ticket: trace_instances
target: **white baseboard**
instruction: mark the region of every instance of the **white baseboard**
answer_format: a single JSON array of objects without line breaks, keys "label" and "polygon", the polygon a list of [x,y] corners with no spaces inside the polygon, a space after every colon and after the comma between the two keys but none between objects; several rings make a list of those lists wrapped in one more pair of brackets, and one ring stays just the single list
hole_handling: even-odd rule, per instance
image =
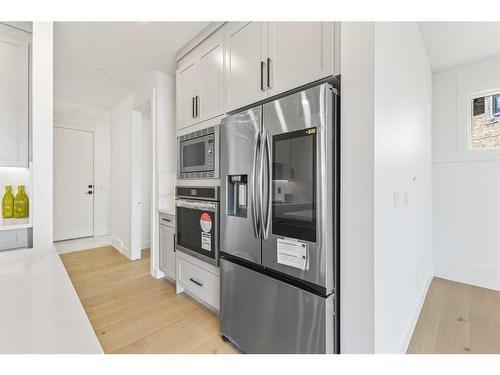
[{"label": "white baseboard", "polygon": [[426,281],[423,287],[420,292],[418,300],[411,318],[400,346],[400,353],[404,355],[407,351],[415,328],[427,295],[429,287],[432,281],[433,277],[432,272],[428,276]]},{"label": "white baseboard", "polygon": [[142,241],[141,245],[141,249],[147,249],[151,247],[151,241]]},{"label": "white baseboard", "polygon": [[435,276],[454,281],[481,287],[500,291],[500,268],[460,261],[443,257],[435,256],[434,259],[434,270]]},{"label": "white baseboard", "polygon": [[69,253],[84,250],[103,247],[112,245],[111,237],[108,235],[104,235],[102,236],[97,236],[85,238],[55,242],[54,246],[58,253],[61,254]]}]

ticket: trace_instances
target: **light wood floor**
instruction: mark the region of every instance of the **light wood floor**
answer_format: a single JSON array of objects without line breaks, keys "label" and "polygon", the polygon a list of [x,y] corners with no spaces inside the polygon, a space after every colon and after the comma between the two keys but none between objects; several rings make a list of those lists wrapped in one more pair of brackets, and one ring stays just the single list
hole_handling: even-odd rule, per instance
[{"label": "light wood floor", "polygon": [[149,275],[149,251],[143,251],[142,260],[130,261],[113,247],[104,247],[60,255],[62,260],[105,353],[236,353],[234,349],[219,337],[219,320],[215,314],[184,294],[177,295],[173,284],[164,280],[157,280]]},{"label": "light wood floor", "polygon": [[407,353],[500,353],[500,292],[459,283],[438,278],[434,278],[431,284],[411,341]]}]

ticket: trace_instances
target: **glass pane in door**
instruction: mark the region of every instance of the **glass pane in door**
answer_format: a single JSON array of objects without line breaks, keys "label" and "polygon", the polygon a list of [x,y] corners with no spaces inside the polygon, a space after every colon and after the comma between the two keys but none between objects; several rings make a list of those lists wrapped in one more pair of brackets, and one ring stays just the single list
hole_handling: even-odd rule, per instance
[{"label": "glass pane in door", "polygon": [[272,234],[314,242],[316,241],[316,128],[309,128],[282,134],[274,135],[272,140],[273,176],[272,189],[273,193],[272,226]]}]

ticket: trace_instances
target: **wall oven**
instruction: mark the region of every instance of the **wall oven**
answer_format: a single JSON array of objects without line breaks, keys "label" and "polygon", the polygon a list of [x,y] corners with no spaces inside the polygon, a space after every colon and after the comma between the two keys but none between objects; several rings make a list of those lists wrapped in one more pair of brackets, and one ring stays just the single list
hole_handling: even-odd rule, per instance
[{"label": "wall oven", "polygon": [[218,126],[213,126],[198,131],[183,135],[177,138],[178,148],[178,179],[196,179],[219,178],[218,167],[219,162],[218,157]]},{"label": "wall oven", "polygon": [[176,189],[176,250],[184,252],[206,262],[217,266],[219,263],[219,187],[182,187],[178,186]]}]

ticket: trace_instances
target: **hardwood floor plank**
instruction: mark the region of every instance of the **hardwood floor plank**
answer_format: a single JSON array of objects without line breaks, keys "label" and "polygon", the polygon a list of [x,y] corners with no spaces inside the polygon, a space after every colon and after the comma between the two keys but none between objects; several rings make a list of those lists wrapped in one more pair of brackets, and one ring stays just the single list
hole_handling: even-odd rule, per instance
[{"label": "hardwood floor plank", "polygon": [[430,287],[408,349],[408,353],[416,353],[429,354],[438,353],[461,354],[473,353],[477,354],[490,353],[500,353],[500,292],[438,278],[434,278]]},{"label": "hardwood floor plank", "polygon": [[149,273],[149,251],[143,251],[143,258],[132,262],[111,246],[63,254],[61,258],[105,353],[238,353],[235,349],[220,338],[218,316],[184,294],[177,295],[173,284],[164,280],[155,280]]}]

